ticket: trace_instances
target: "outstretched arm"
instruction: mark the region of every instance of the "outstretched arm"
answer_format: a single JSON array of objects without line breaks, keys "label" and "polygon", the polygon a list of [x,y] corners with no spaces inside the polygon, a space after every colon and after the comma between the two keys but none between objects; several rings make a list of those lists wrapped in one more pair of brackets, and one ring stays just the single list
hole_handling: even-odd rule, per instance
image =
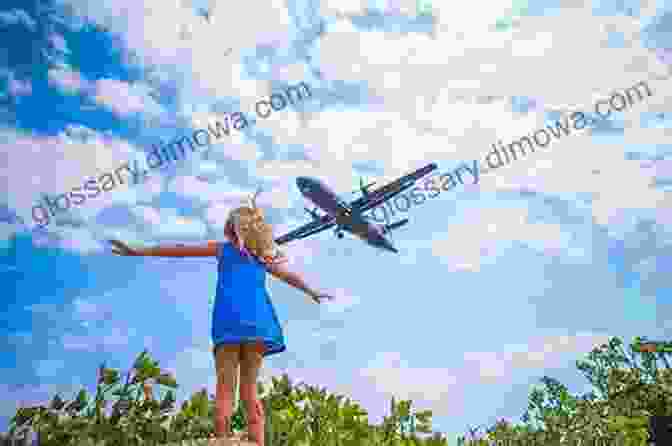
[{"label": "outstretched arm", "polygon": [[217,242],[210,242],[205,246],[192,246],[156,247],[132,249],[122,242],[115,240],[109,240],[113,247],[113,253],[118,255],[127,256],[149,256],[172,257],[205,257],[217,255]]},{"label": "outstretched arm", "polygon": [[300,275],[287,269],[286,263],[276,263],[267,265],[267,270],[275,277],[283,281],[289,285],[302,291],[311,297],[316,303],[320,303],[321,298],[331,300],[332,296],[319,292],[309,287]]}]

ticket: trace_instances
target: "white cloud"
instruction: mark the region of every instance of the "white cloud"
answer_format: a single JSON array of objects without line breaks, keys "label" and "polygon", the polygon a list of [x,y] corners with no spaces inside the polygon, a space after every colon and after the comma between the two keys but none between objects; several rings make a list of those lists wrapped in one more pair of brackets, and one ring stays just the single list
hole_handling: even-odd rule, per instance
[{"label": "white cloud", "polygon": [[517,370],[536,370],[544,368],[562,366],[567,358],[566,353],[588,354],[595,346],[607,342],[608,336],[589,333],[581,333],[574,336],[550,336],[534,338],[526,344],[507,346],[500,352],[464,352],[464,366],[449,368],[416,367],[399,352],[380,352],[357,374],[370,380],[377,391],[400,398],[412,400],[421,404],[427,404],[436,416],[458,415],[466,386],[470,384],[483,384],[497,382],[505,382],[513,377]]},{"label": "white cloud", "polygon": [[10,240],[14,234],[16,234],[19,230],[19,226],[15,224],[0,222],[0,241]]},{"label": "white cloud", "polygon": [[[508,98],[499,96],[487,100],[478,99],[477,94],[456,90],[448,80],[449,90],[437,83],[435,89],[424,94],[416,89],[402,89],[398,91],[412,92],[413,98],[394,98],[385,91],[385,108],[375,107],[370,112],[350,111],[325,111],[311,118],[292,112],[281,122],[263,121],[259,125],[271,129],[279,144],[304,144],[312,161],[311,172],[324,172],[337,189],[352,186],[352,161],[373,161],[385,169],[385,173],[394,176],[404,173],[413,165],[424,161],[446,159],[452,164],[474,158],[480,161],[492,150],[491,145],[498,140],[508,143],[545,126],[541,110],[521,115],[511,111]],[[529,156],[481,177],[481,183],[473,188],[484,192],[525,189],[552,194],[573,196],[578,193],[594,193],[593,213],[598,223],[607,224],[629,209],[661,209],[665,193],[650,187],[653,177],[653,170],[645,171],[636,163],[625,159],[624,150],[615,150],[613,145],[601,144],[586,131],[578,130]],[[584,110],[591,110],[593,101],[604,98],[608,88],[588,89],[586,84],[565,80],[563,84],[580,90],[573,100],[564,101],[568,93],[567,89],[562,90],[564,103],[521,87],[519,94],[541,96],[548,106],[571,103],[585,104]],[[656,109],[664,105],[670,85],[651,81],[651,89],[656,93],[645,102],[636,104],[624,114],[632,123],[642,111]],[[667,135],[664,129],[636,130],[632,141],[639,141],[645,134],[652,138],[651,143],[662,143]],[[639,81],[633,74],[609,82],[609,88],[625,89]],[[344,26],[353,40],[339,43],[350,48],[360,39],[369,39],[371,35]],[[329,39],[346,39],[335,30],[332,37],[328,33],[322,43],[329,45]],[[366,53],[380,55],[390,55],[385,51],[372,51]],[[387,34],[380,32],[381,45],[388,45],[383,39]],[[398,62],[385,60],[385,67]],[[641,70],[642,79],[647,77],[646,70]],[[403,69],[413,64],[400,64]],[[550,88],[554,95],[559,88]],[[422,87],[428,85],[423,77]],[[398,38],[392,44],[398,46]]]},{"label": "white cloud", "polygon": [[63,53],[69,54],[70,52],[66,41],[62,35],[57,33],[53,33],[49,35],[49,40],[55,49]]},{"label": "white cloud", "polygon": [[[210,139],[211,144],[210,153],[213,158],[218,159],[222,155],[233,160],[253,162],[261,157],[261,153],[256,143],[250,142],[244,132],[244,129],[236,130],[234,124],[241,126],[243,121],[239,124],[229,114],[213,113],[197,109],[197,110],[184,110],[185,118],[189,119],[193,126],[200,129],[216,131],[220,128],[225,128],[228,123],[230,135],[224,135],[223,138],[218,140],[211,134]],[[243,114],[250,127],[250,114]]]},{"label": "white cloud", "polygon": [[191,219],[177,216],[179,217],[165,221],[158,230],[154,232],[155,236],[162,238],[173,239],[184,239],[201,240],[205,238],[207,232],[207,228],[204,223],[198,220]]},{"label": "white cloud", "polygon": [[623,212],[632,209],[656,209],[662,206],[665,195],[663,190],[650,187],[655,174],[651,169],[642,169],[638,162],[628,161],[624,155],[624,146],[619,150],[613,144],[599,143],[590,136],[576,132],[559,140],[553,141],[545,152],[538,150],[532,155],[489,173],[483,177],[479,187],[483,191],[506,190],[518,190],[523,189],[575,198],[577,194],[593,194],[594,200],[592,204],[593,216],[598,224],[616,223]]},{"label": "white cloud", "polygon": [[77,252],[84,254],[98,253],[104,251],[104,246],[95,238],[93,232],[88,228],[76,228],[61,226],[54,228],[54,232],[58,233],[60,237],[60,247],[67,250]]},{"label": "white cloud", "polygon": [[[327,79],[364,80],[371,86],[373,97],[384,98],[386,112],[365,113],[340,113],[348,118],[338,119],[335,112],[325,113],[307,123],[284,121],[286,130],[278,126],[277,131],[285,140],[323,147],[335,160],[376,159],[392,172],[413,162],[409,154],[418,159],[449,159],[453,163],[472,158],[482,159],[498,139],[509,143],[543,126],[543,115],[538,111],[520,116],[511,112],[507,97],[513,96],[533,97],[550,108],[577,107],[590,110],[594,101],[631,86],[664,68],[651,52],[634,43],[620,49],[606,49],[604,44],[610,30],[638,33],[637,22],[628,18],[595,17],[589,7],[581,9],[566,8],[553,16],[521,19],[521,26],[514,36],[501,32],[477,31],[478,39],[455,39],[453,32],[463,26],[482,28],[508,8],[504,3],[489,10],[493,17],[482,17],[479,4],[462,5],[457,11],[448,11],[443,4],[438,5],[441,27],[450,29],[437,32],[435,38],[422,34],[405,34],[380,31],[362,32],[344,20],[336,23],[319,41],[321,67]],[[586,131],[579,131],[551,144],[548,149],[487,175],[478,187],[482,192],[527,189],[557,195],[572,195],[582,192],[594,193],[593,212],[597,223],[611,223],[629,209],[659,209],[664,199],[663,191],[650,188],[652,176],[624,157],[624,149],[616,150],[613,144],[600,144]],[[652,86],[655,95],[625,111],[626,119],[635,124],[640,112],[669,108],[669,80]],[[628,141],[662,143],[667,135],[665,130],[626,130]],[[599,59],[601,63],[594,71],[569,73],[561,67]],[[386,77],[397,72],[403,88],[386,85]],[[353,73],[352,65],[361,66],[362,73]],[[540,52],[544,54],[544,64],[538,64]],[[296,129],[301,130],[300,137],[295,137]],[[356,152],[357,145],[367,148]]]},{"label": "white cloud", "polygon": [[362,15],[369,2],[366,0],[323,0],[319,2],[321,15],[331,15],[341,17],[355,15]]},{"label": "white cloud", "polygon": [[[101,240],[122,240],[130,246],[140,246],[155,242],[145,237],[145,234],[140,233],[137,227],[135,228],[131,226],[115,226],[109,225],[99,229],[100,237]],[[106,243],[106,248],[111,249],[110,245]]]},{"label": "white cloud", "polygon": [[[520,29],[513,34],[490,30],[495,21],[510,5],[505,4],[484,6],[478,2],[466,3],[457,8],[442,2],[435,2],[440,24],[434,36],[421,33],[398,33],[379,31],[362,32],[345,20],[338,21],[319,41],[319,57],[325,78],[360,82],[366,80],[376,94],[399,110],[407,109],[410,116],[415,112],[416,97],[427,98],[437,95],[442,89],[447,89],[457,96],[526,96],[538,98],[549,104],[585,103],[595,91],[607,92],[649,77],[655,65],[660,72],[663,68],[647,50],[634,42],[624,48],[606,48],[605,42],[611,30],[638,33],[637,20],[594,15],[592,9],[586,6],[581,9],[564,8],[555,15],[521,19]],[[601,64],[586,72],[567,72],[564,67],[578,63],[589,63],[599,57]],[[385,87],[385,77],[398,72],[402,84],[410,88]],[[353,64],[361,67],[359,73],[352,70]],[[462,39],[455,35],[468,30]],[[539,56],[544,56],[544,63],[539,64]],[[452,124],[446,120],[445,127],[449,128]]]},{"label": "white cloud", "polygon": [[129,340],[135,336],[137,332],[133,327],[126,327],[112,326],[103,330],[97,329],[93,329],[86,335],[74,335],[67,333],[63,335],[60,341],[61,345],[64,350],[81,351],[87,351],[89,352],[98,350],[102,348],[112,348],[126,346],[129,344]]},{"label": "white cloud", "polygon": [[[433,1],[424,1],[432,6],[432,14],[437,20],[437,27],[439,32],[467,32],[469,36],[472,34],[483,33],[495,23],[497,19],[511,12],[514,8],[513,3],[517,0],[478,1],[460,4],[455,7],[448,7],[445,3],[435,0]],[[405,0],[405,3],[411,3],[411,0]]]},{"label": "white cloud", "polygon": [[547,223],[528,223],[528,210],[520,208],[483,208],[479,207],[462,210],[461,214],[464,218],[461,222],[451,222],[448,238],[437,238],[432,241],[432,251],[434,255],[447,263],[452,270],[463,270],[480,271],[480,265],[496,261],[497,251],[510,246],[510,242],[517,241],[548,255],[567,254],[571,247],[571,234],[562,230],[560,225]]},{"label": "white cloud", "polygon": [[289,189],[291,185],[284,184],[286,185],[279,185],[268,190],[264,190],[257,199],[257,204],[261,207],[271,207],[277,209],[287,209],[291,207],[291,194]]},{"label": "white cloud", "polygon": [[230,212],[238,206],[228,204],[219,203],[209,206],[205,212],[205,219],[208,224],[216,231],[221,231],[223,230]]},{"label": "white cloud", "polygon": [[109,332],[102,336],[101,341],[102,345],[106,347],[116,347],[125,346],[129,344],[129,339],[135,335],[136,329],[130,328],[123,330],[119,327],[113,327]]},{"label": "white cloud", "polygon": [[219,200],[223,191],[227,190],[228,183],[215,183],[201,180],[195,176],[183,175],[174,178],[167,186],[167,191],[176,193],[192,200],[204,203],[211,203]]},{"label": "white cloud", "polygon": [[419,13],[422,13],[423,9],[428,9],[432,2],[429,0],[386,0],[387,11],[394,14],[399,14],[411,17],[417,17]]},{"label": "white cloud", "polygon": [[290,84],[297,84],[304,81],[310,77],[309,72],[309,68],[306,64],[300,63],[294,63],[284,66],[280,66],[274,65],[272,69],[272,79],[279,81],[284,81]]},{"label": "white cloud", "polygon": [[95,82],[95,91],[93,100],[97,103],[108,108],[121,117],[125,117],[132,114],[145,112],[153,115],[157,115],[163,112],[162,107],[149,95],[150,89],[146,86],[138,84],[132,85],[127,82],[114,79],[101,79]]},{"label": "white cloud", "polygon": [[321,304],[328,313],[342,313],[347,310],[359,304],[362,300],[357,296],[353,295],[347,292],[343,289],[338,289],[334,290],[329,290],[330,294],[332,294],[334,299],[331,301],[325,301],[325,303]]},{"label": "white cloud", "polygon": [[[70,125],[57,136],[38,136],[5,129],[0,136],[0,150],[6,154],[7,163],[0,166],[0,187],[7,192],[8,204],[30,227],[36,225],[32,215],[32,209],[45,192],[53,199],[57,195],[67,193],[75,187],[82,187],[87,180],[92,178],[99,179],[102,174],[109,173],[114,175],[114,190],[101,191],[97,196],[87,199],[81,206],[72,205],[69,211],[60,213],[55,219],[65,218],[65,220],[83,221],[95,217],[99,211],[113,204],[134,204],[140,197],[146,199],[157,191],[157,187],[141,185],[133,186],[130,173],[121,166],[126,162],[137,157],[144,159],[126,142],[81,126]],[[56,227],[52,220],[48,228]],[[115,175],[115,170],[120,170],[119,175]]]},{"label": "white cloud", "polygon": [[61,344],[64,350],[87,351],[92,351],[97,343],[95,337],[76,336],[69,334],[65,334],[61,340]]},{"label": "white cloud", "polygon": [[64,92],[70,94],[77,94],[89,89],[91,89],[92,85],[89,81],[83,78],[80,73],[65,67],[49,69],[48,76],[49,82],[59,88]]},{"label": "white cloud", "polygon": [[[68,94],[83,94],[88,96],[93,102],[110,110],[122,118],[138,113],[146,113],[153,117],[157,117],[165,111],[150,94],[152,90],[149,86],[142,83],[131,84],[127,82],[115,79],[100,79],[94,82],[86,79],[79,73],[65,66],[49,70],[48,77],[51,84]],[[57,35],[52,35],[58,45],[66,45],[61,37]]]},{"label": "white cloud", "polygon": [[[220,97],[225,96],[240,97],[239,90],[250,90],[245,84],[251,82],[241,79],[239,64],[232,64],[233,56],[228,54],[232,49],[235,54],[262,44],[274,44],[286,42],[289,36],[290,19],[287,8],[282,0],[263,1],[253,0],[232,8],[221,2],[214,3],[209,24],[192,6],[176,0],[168,2],[161,0],[104,0],[94,3],[81,0],[68,0],[64,3],[72,5],[75,13],[103,26],[112,33],[120,37],[129,55],[134,54],[134,61],[160,68],[163,76],[167,73],[184,84],[187,89]],[[246,93],[247,101],[258,96],[259,91],[254,88],[254,94]],[[255,84],[264,85],[262,81],[251,81]]]},{"label": "white cloud", "polygon": [[30,95],[32,94],[32,84],[29,80],[24,81],[16,79],[12,77],[9,80],[8,90],[11,94],[15,96]]},{"label": "white cloud", "polygon": [[497,381],[509,377],[518,369],[531,369],[557,367],[562,366],[565,353],[580,354],[587,354],[595,347],[607,342],[610,336],[590,333],[581,333],[571,336],[564,335],[533,338],[527,344],[506,346],[503,352],[464,352],[464,358],[467,363],[477,364],[479,377],[485,382]]},{"label": "white cloud", "polygon": [[[96,320],[111,316],[111,308],[106,305],[96,304],[81,298],[77,298],[73,301],[74,313],[74,317],[78,319],[87,321]],[[102,296],[103,299],[107,297],[109,293]]]},{"label": "white cloud", "polygon": [[287,178],[305,175],[310,175],[315,173],[315,168],[313,164],[303,161],[286,161],[277,160],[273,161],[262,161],[257,164],[256,173],[257,177],[261,178],[267,181],[287,181]]},{"label": "white cloud", "polygon": [[196,219],[181,216],[173,209],[166,208],[158,209],[148,206],[136,206],[129,209],[136,219],[138,226],[147,237],[151,239],[187,239],[202,240],[205,236],[207,232],[207,228],[204,222]]},{"label": "white cloud", "polygon": [[271,129],[276,142],[281,145],[298,144],[307,147],[306,155],[311,161],[270,161],[258,166],[257,174],[269,178],[280,178],[304,174],[322,177],[337,190],[351,191],[357,179],[352,168],[353,162],[373,162],[391,175],[402,174],[426,163],[430,159],[442,158],[452,155],[446,145],[445,137],[429,136],[414,128],[408,126],[398,113],[386,111],[373,111],[369,112],[354,110],[344,111],[326,110],[308,119],[303,119],[296,113],[289,113],[282,123],[267,120],[259,123],[260,127]]},{"label": "white cloud", "polygon": [[413,367],[397,352],[381,352],[363,369],[359,370],[360,375],[371,380],[376,390],[382,393],[394,396],[398,399],[410,399],[418,402],[428,404],[434,412],[439,411],[444,413],[460,399],[461,393],[457,378],[451,374],[450,370],[443,368],[435,368]]},{"label": "white cloud", "polygon": [[130,212],[139,220],[141,224],[154,225],[159,225],[161,221],[161,217],[159,211],[155,208],[148,206],[137,206],[130,209]]}]

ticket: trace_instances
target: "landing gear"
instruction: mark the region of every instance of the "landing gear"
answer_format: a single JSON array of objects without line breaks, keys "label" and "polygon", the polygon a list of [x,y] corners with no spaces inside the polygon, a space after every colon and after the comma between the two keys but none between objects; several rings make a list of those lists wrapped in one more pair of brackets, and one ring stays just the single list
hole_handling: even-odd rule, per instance
[{"label": "landing gear", "polygon": [[339,239],[342,239],[344,237],[344,233],[340,231],[338,232],[336,233],[338,234],[336,234]]}]

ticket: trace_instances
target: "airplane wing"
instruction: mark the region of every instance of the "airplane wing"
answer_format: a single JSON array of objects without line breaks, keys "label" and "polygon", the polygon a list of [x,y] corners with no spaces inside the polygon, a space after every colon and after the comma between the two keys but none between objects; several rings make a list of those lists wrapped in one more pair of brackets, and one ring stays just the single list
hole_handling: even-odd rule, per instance
[{"label": "airplane wing", "polygon": [[367,196],[363,196],[349,204],[354,209],[358,209],[362,212],[372,209],[395,196],[414,185],[417,180],[425,176],[431,172],[437,169],[436,163],[431,163],[392,182],[376,190],[369,192]]},{"label": "airplane wing", "polygon": [[275,240],[276,244],[281,245],[297,239],[301,239],[328,229],[335,225],[335,218],[331,216],[324,216],[318,220],[314,220],[282,236]]}]

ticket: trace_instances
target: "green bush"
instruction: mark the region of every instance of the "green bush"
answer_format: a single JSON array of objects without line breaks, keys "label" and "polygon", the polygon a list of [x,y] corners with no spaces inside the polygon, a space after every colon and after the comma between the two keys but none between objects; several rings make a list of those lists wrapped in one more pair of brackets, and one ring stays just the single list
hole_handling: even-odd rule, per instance
[{"label": "green bush", "polygon": [[[637,337],[626,352],[620,339],[612,338],[609,342],[591,351],[586,360],[577,361],[577,368],[593,386],[593,391],[581,396],[573,395],[558,380],[543,376],[540,387],[533,389],[528,398],[528,408],[517,425],[501,419],[490,427],[470,429],[468,434],[457,439],[457,445],[558,445],[603,444],[629,446],[647,446],[649,417],[672,415],[672,372],[668,358],[670,351],[653,352],[641,349]],[[174,390],[178,387],[175,378],[164,372],[145,350],[138,357],[122,383],[120,372],[103,366],[99,367],[96,394],[92,397],[83,389],[71,400],[64,400],[57,394],[48,405],[19,408],[10,423],[10,435],[16,439],[31,431],[39,433],[40,446],[119,446],[185,444],[208,444],[205,440],[214,433],[214,398],[204,389],[195,393],[177,409]],[[287,375],[272,378],[271,386],[257,385],[265,409],[267,446],[448,446],[448,440],[431,429],[431,411],[415,411],[410,400],[391,400],[390,413],[379,426],[369,424],[367,411],[350,399],[304,383],[294,384]],[[247,423],[242,402],[233,413],[232,428],[235,433],[245,431]],[[163,396],[155,400],[149,385],[153,381]]]},{"label": "green bush", "polygon": [[[161,369],[145,350],[137,358],[122,385],[119,371],[108,368],[103,364],[99,369],[96,393],[92,398],[82,389],[73,400],[64,400],[57,394],[49,405],[19,408],[9,424],[11,437],[23,436],[30,431],[39,433],[40,446],[68,446],[72,445],[111,446],[160,445],[185,442],[206,439],[214,433],[214,398],[204,389],[195,393],[177,409],[174,389],[178,387],[174,377]],[[266,437],[268,446],[292,446],[311,445],[332,446],[397,446],[406,445],[447,446],[446,440],[437,434],[429,438],[421,439],[418,434],[431,433],[431,411],[413,412],[411,401],[392,401],[390,416],[385,418],[381,426],[369,425],[367,412],[356,403],[340,395],[329,394],[327,390],[301,383],[293,384],[286,374],[279,378],[273,377],[269,390],[259,383],[259,390],[266,414]],[[235,434],[244,431],[247,423],[242,402],[232,415],[232,428]],[[164,394],[158,401],[146,392],[152,380]]]},{"label": "green bush", "polygon": [[[571,395],[566,387],[555,379],[545,376],[541,380],[542,387],[532,390],[528,399],[528,408],[522,417],[522,424],[516,425],[501,420],[487,430],[479,437],[471,435],[474,444],[480,440],[488,440],[497,444],[564,445],[595,444],[631,446],[647,446],[650,417],[672,415],[672,372],[669,359],[672,352],[668,347],[655,351],[648,351],[641,348],[642,338],[635,338],[626,351],[622,340],[612,337],[608,343],[593,349],[586,360],[576,361],[577,368],[593,386],[593,391],[581,396]],[[467,436],[462,436],[457,442],[467,444]]]}]

